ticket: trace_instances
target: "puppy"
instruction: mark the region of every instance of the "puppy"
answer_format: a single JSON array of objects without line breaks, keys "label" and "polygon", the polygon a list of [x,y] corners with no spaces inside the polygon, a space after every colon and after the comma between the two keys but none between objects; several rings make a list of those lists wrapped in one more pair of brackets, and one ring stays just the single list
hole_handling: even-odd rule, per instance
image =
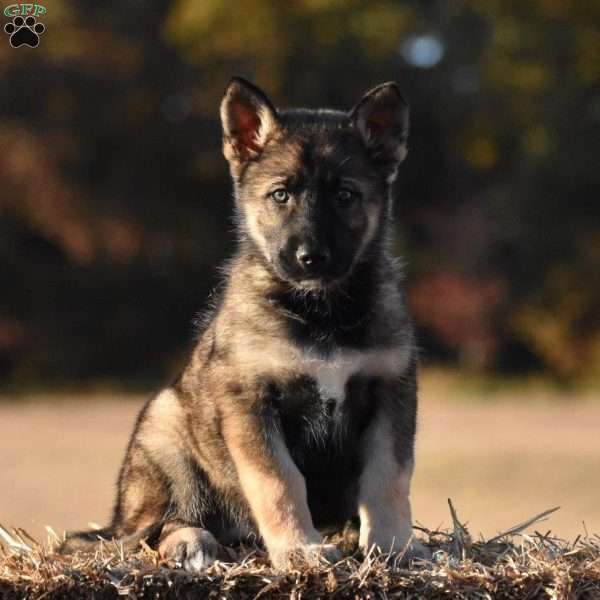
[{"label": "puppy", "polygon": [[360,517],[359,546],[426,556],[427,550],[412,538],[409,492],[414,460],[417,361],[412,324],[405,305],[402,270],[389,251],[392,231],[392,183],[407,152],[409,110],[395,83],[385,83],[369,91],[351,111],[276,109],[261,90],[238,77],[229,83],[221,107],[224,152],[233,181],[239,243],[217,301],[206,316],[195,350],[179,379],[148,402],[140,413],[121,469],[112,525],[101,531],[71,534],[62,546],[63,552],[89,548],[101,538],[118,538],[131,547],[145,537],[164,557],[196,572],[223,555],[223,546],[253,534],[263,541],[276,568],[285,568],[292,560],[313,561],[321,554],[334,561],[338,551],[330,544],[323,545],[322,531],[341,527],[348,519]]}]

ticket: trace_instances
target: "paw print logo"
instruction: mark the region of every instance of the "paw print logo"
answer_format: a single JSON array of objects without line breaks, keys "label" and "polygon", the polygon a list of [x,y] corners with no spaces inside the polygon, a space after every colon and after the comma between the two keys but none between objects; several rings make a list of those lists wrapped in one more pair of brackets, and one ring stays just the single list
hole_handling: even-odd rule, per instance
[{"label": "paw print logo", "polygon": [[10,22],[5,25],[4,30],[10,37],[10,45],[15,48],[25,45],[35,49],[39,44],[39,36],[44,33],[45,27],[42,23],[36,22],[36,17],[28,16],[25,20],[22,16],[17,16]]}]

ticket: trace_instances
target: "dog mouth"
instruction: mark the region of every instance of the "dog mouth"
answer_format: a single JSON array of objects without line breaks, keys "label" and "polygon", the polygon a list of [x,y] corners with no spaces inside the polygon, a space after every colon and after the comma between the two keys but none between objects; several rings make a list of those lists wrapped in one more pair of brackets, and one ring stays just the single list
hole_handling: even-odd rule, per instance
[{"label": "dog mouth", "polygon": [[279,278],[286,283],[297,290],[308,291],[321,292],[329,290],[337,286],[347,278],[348,272],[342,274],[330,272],[309,274],[307,273],[289,273],[284,269],[276,268],[276,273]]},{"label": "dog mouth", "polygon": [[352,263],[345,265],[335,262],[321,268],[303,269],[299,267],[285,257],[279,257],[278,260],[269,260],[271,267],[278,279],[298,290],[311,291],[325,291],[335,287],[345,280],[350,275]]},{"label": "dog mouth", "polygon": [[310,291],[321,291],[329,289],[335,286],[338,281],[339,283],[339,278],[330,279],[330,278],[325,279],[323,278],[309,278],[307,279],[303,279],[291,281],[289,282],[296,287]]}]

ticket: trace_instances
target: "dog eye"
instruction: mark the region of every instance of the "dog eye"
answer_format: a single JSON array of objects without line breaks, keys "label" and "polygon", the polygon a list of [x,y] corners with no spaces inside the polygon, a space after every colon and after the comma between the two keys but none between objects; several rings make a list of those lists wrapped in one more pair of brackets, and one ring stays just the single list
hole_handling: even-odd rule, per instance
[{"label": "dog eye", "polygon": [[336,194],[336,198],[337,202],[341,205],[350,205],[356,196],[355,192],[346,188],[340,188]]},{"label": "dog eye", "polygon": [[285,189],[281,188],[272,192],[271,195],[274,201],[280,204],[283,204],[287,202],[289,198],[289,194],[288,193]]}]

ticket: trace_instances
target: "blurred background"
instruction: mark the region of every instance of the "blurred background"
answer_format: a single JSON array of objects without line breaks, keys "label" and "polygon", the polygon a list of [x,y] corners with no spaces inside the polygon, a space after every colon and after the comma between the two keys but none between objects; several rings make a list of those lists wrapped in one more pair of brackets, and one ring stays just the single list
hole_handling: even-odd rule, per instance
[{"label": "blurred background", "polygon": [[412,105],[410,151],[397,182],[397,253],[406,257],[411,307],[418,326],[423,359],[422,471],[417,468],[416,517],[431,527],[447,522],[446,496],[453,495],[477,530],[492,532],[558,503],[565,506],[553,522],[565,536],[580,533],[582,520],[600,527],[600,440],[594,425],[600,425],[600,201],[600,3],[570,0],[411,0],[322,0],[225,2],[221,0],[122,0],[117,2],[47,0],[39,48],[12,48],[5,33],[0,40],[0,408],[0,520],[36,530],[48,522],[58,529],[106,520],[116,470],[135,413],[145,393],[169,380],[183,365],[193,339],[192,322],[218,278],[217,267],[233,250],[231,188],[221,148],[218,104],[230,76],[243,75],[264,88],[276,104],[350,108],[372,85],[394,78]]}]

